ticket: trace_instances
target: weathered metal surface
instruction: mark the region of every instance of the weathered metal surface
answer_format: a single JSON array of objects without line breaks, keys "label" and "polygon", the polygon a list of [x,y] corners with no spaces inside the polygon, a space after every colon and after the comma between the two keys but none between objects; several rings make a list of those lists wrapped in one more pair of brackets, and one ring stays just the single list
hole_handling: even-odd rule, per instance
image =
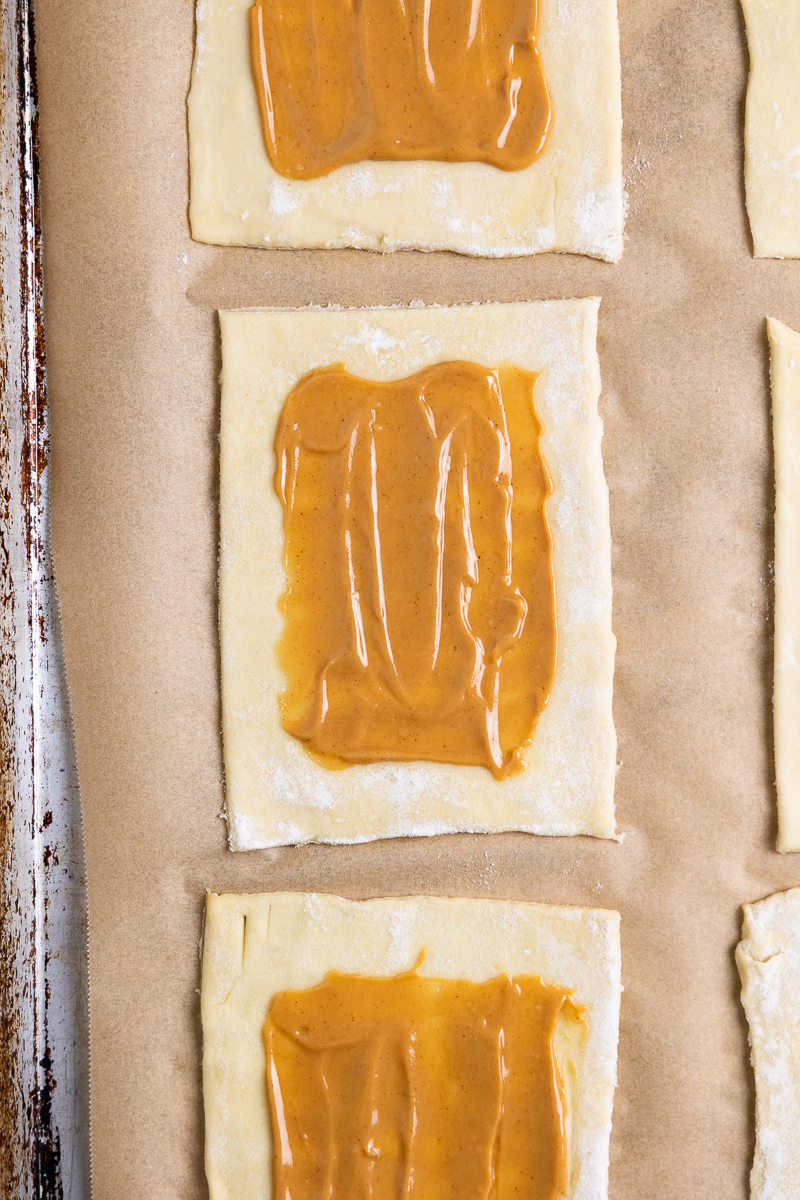
[{"label": "weathered metal surface", "polygon": [[89,1200],[87,919],[80,803],[49,548],[48,441],[37,198],[38,170],[31,0],[0,0],[0,1196],[22,1200]]}]

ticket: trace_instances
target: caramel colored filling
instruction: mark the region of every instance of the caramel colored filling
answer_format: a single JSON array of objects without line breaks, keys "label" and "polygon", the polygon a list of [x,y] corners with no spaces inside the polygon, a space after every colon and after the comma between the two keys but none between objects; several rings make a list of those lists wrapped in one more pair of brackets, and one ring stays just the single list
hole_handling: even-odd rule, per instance
[{"label": "caramel colored filling", "polygon": [[330,768],[358,762],[423,760],[486,766],[498,779],[525,768],[523,754],[549,696],[555,671],[557,643],[551,537],[544,507],[552,486],[540,449],[541,430],[534,403],[535,374],[516,367],[487,368],[459,361],[438,364],[398,382],[377,383],[352,376],[340,365],[311,372],[286,399],[276,437],[276,487],[285,507],[287,591],[283,599],[285,626],[277,653],[288,684],[281,700],[283,726]]},{"label": "caramel colored filling", "polygon": [[429,160],[484,162],[509,171],[528,167],[543,152],[551,120],[551,105],[537,45],[538,0],[258,0],[250,11],[252,63],[266,148],[275,170],[289,178],[310,180],[345,164],[366,160]]},{"label": "caramel colored filling", "polygon": [[269,1099],[274,1145],[274,1197],[292,1200],[559,1200],[568,1185],[564,1090],[553,1040],[562,1010],[580,1023],[580,1014],[566,991],[530,976],[501,976],[484,983],[423,977],[414,972],[392,978],[371,978],[330,973],[318,987],[275,994],[264,1029]]}]

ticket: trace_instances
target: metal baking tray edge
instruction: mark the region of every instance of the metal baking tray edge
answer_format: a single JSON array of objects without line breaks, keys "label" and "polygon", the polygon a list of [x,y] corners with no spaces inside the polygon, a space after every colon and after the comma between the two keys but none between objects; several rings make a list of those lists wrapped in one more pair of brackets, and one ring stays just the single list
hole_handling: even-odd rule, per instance
[{"label": "metal baking tray edge", "polygon": [[87,914],[83,835],[77,772],[50,550],[48,492],[48,440],[38,200],[38,148],[32,0],[0,0],[0,587],[3,591],[0,606],[0,1196],[13,1200],[88,1200],[90,1189]]}]

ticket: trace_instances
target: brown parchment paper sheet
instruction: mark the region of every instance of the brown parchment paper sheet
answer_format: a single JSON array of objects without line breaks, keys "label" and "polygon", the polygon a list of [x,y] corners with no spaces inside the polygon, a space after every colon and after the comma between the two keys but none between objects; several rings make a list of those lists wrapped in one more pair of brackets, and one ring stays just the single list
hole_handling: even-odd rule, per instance
[{"label": "brown parchment paper sheet", "polygon": [[[203,1196],[198,947],[205,890],[315,889],[355,897],[410,893],[481,895],[616,907],[622,912],[624,992],[611,1164],[613,1200],[744,1197],[752,1147],[753,1092],[733,958],[742,903],[800,882],[800,856],[778,857],[771,748],[771,556],[773,499],[765,315],[800,329],[800,263],[752,260],[741,179],[746,43],[736,0],[620,0],[625,157],[630,203],[625,256],[618,266],[559,256],[504,262],[404,253],[244,251],[195,245],[188,236],[185,100],[192,56],[193,10],[187,0],[37,0],[48,373],[52,408],[53,534],[85,815],[90,897],[93,1165],[96,1200],[191,1200]],[[600,333],[606,470],[611,493],[617,658],[615,712],[619,735],[618,818],[625,844],[517,836],[473,836],[229,854],[223,820],[216,617],[218,338],[215,310],[222,306],[444,302],[580,296],[602,295]]]}]

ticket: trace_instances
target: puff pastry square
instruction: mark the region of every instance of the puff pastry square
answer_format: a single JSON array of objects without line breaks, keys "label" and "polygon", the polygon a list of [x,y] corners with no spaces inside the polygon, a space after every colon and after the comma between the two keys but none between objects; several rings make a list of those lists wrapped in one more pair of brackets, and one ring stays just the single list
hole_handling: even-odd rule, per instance
[{"label": "puff pastry square", "polygon": [[[613,793],[617,750],[611,709],[615,642],[611,629],[611,586],[608,500],[601,455],[602,426],[597,408],[600,385],[596,347],[597,299],[435,308],[221,313],[222,347],[220,612],[224,755],[230,844],[235,851],[312,841],[345,842],[461,831],[615,836]],[[358,764],[336,772],[319,765],[281,725],[278,698],[286,685],[274,650],[283,626],[278,601],[285,590],[283,509],[273,487],[275,431],[282,406],[291,388],[310,370],[342,361],[353,374],[375,380],[402,379],[433,363],[463,358],[490,367],[510,363],[541,374],[536,390],[537,411],[543,426],[542,450],[555,486],[546,508],[553,536],[559,654],[553,689],[530,746],[526,772],[498,782],[485,768],[421,762]]]},{"label": "puff pastry square", "polygon": [[775,521],[775,628],[774,651],[774,737],[779,826],[777,849],[782,852],[800,851],[800,661],[800,478],[796,469],[800,452],[800,335],[774,319],[768,319],[772,404],[776,498]]},{"label": "puff pastry square", "polygon": [[277,893],[245,896],[212,894],[208,897],[202,974],[203,1072],[206,1136],[206,1168],[211,1200],[272,1200],[272,1148],[262,1032],[271,996],[282,989],[314,987],[331,970],[358,974],[395,975],[413,967],[425,948],[421,974],[482,982],[501,973],[534,975],[574,990],[575,1001],[586,1008],[587,1037],[568,1096],[570,1184],[567,1200],[605,1200],[617,1049],[621,980],[619,916],[616,912],[482,899],[409,898],[350,901],[331,896]]},{"label": "puff pastry square", "polygon": [[800,44],[800,8],[795,0],[742,0],[750,55],[750,66],[745,115],[745,171],[746,201],[756,257],[800,258]]},{"label": "puff pastry square", "polygon": [[744,907],[742,939],[736,950],[736,960],[742,983],[742,1000],[749,1026],[749,1036],[756,1087],[756,1144],[750,1180],[751,1200],[795,1200],[800,1193],[800,999],[800,889],[793,889]]},{"label": "puff pastry square", "polygon": [[190,221],[194,240],[208,243],[288,248],[353,247],[384,251],[412,248],[497,257],[559,251],[585,254],[616,263],[622,254],[623,209],[619,41],[616,0],[542,0],[538,40],[555,116],[545,151],[528,169],[508,172],[481,163],[363,162],[345,166],[324,177],[306,181],[290,180],[275,173],[263,144],[259,111],[250,67],[248,13],[252,0],[197,0],[196,49],[188,107],[190,150]]}]

